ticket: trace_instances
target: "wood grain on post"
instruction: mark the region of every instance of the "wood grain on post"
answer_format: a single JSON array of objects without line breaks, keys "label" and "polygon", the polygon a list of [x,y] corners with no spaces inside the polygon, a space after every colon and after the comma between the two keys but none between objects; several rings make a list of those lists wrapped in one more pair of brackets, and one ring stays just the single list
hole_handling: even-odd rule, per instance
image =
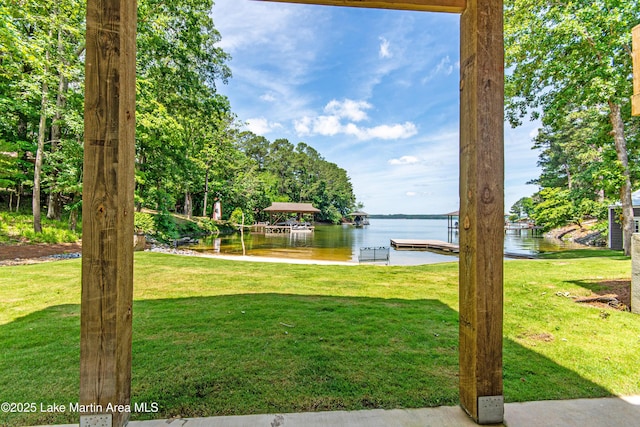
[{"label": "wood grain on post", "polygon": [[632,44],[633,74],[633,85],[632,108],[632,115],[636,116],[640,116],[640,25],[637,26],[632,29]]},{"label": "wood grain on post", "polygon": [[[460,391],[461,405],[473,419],[480,423],[502,422],[503,405],[502,356],[503,294],[504,192],[504,63],[503,40],[503,0],[469,0],[461,18],[460,145],[460,240],[459,284],[460,310]],[[491,404],[488,413],[480,402],[483,398]]]},{"label": "wood grain on post", "polygon": [[[107,405],[126,405],[130,404],[133,264],[134,168],[135,142],[135,73],[137,5],[135,0],[87,0],[84,162],[81,335],[80,383],[80,404],[99,408],[91,414],[107,413]],[[125,425],[130,414],[125,411],[113,411],[113,427]]]}]

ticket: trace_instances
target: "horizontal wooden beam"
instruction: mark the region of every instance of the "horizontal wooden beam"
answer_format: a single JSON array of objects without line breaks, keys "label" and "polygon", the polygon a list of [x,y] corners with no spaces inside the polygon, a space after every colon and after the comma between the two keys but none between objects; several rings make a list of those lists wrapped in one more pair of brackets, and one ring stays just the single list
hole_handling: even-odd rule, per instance
[{"label": "horizontal wooden beam", "polygon": [[637,26],[632,29],[633,63],[633,92],[634,94],[632,100],[632,114],[635,116],[640,116],[640,25]]},{"label": "horizontal wooden beam", "polygon": [[290,3],[325,5],[370,8],[405,10],[437,12],[462,13],[466,7],[466,0],[257,0],[260,1],[268,1]]}]

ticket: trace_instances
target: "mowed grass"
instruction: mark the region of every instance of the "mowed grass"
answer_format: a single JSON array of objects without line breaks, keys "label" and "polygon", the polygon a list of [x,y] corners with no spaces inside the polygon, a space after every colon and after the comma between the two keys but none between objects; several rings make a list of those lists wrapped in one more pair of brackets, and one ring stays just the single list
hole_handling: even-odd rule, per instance
[{"label": "mowed grass", "polygon": [[[132,419],[305,411],[419,407],[458,404],[458,268],[456,263],[407,267],[369,266],[328,266],[252,263],[138,252],[135,267],[132,402],[158,403],[159,413],[132,413]],[[504,391],[506,401],[519,401],[640,394],[640,315],[580,305],[564,295],[587,295],[602,282],[630,279],[630,259],[603,251],[604,257],[505,262]],[[78,401],[79,367],[80,260],[0,268],[0,402],[30,402],[68,405]],[[77,422],[77,413],[0,413],[0,425],[10,425]]]}]

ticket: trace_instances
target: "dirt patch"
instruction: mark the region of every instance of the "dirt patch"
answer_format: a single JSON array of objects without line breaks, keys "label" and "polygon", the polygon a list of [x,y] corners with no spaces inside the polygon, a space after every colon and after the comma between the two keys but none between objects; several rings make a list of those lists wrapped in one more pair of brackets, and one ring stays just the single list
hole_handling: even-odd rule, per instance
[{"label": "dirt patch", "polygon": [[65,259],[59,255],[68,255],[81,253],[81,243],[44,244],[38,244],[0,245],[0,265],[13,265],[28,264]]},{"label": "dirt patch", "polygon": [[600,308],[612,308],[624,311],[628,311],[631,303],[631,280],[609,280],[595,283],[597,289],[591,291],[591,295],[584,297],[576,297],[574,302],[581,303]]},{"label": "dirt patch", "polygon": [[550,342],[554,341],[555,337],[552,334],[548,333],[525,333],[518,336],[518,338],[524,339],[528,339],[534,341],[546,342]]}]

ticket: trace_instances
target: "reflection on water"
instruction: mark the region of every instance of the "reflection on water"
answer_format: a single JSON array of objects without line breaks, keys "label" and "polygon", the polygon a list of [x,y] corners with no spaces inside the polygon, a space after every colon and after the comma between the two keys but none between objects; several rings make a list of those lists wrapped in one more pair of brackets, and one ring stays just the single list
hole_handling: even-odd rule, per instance
[{"label": "reflection on water", "polygon": [[[266,256],[270,257],[357,262],[359,249],[363,247],[390,246],[390,239],[426,239],[447,241],[458,244],[458,234],[449,232],[446,220],[402,219],[371,219],[371,225],[361,228],[343,225],[334,226],[328,225],[317,225],[313,233],[306,232],[286,234],[277,234],[245,233],[244,240],[246,254],[252,256]],[[567,249],[573,246],[559,241],[546,239],[529,231],[509,230],[505,235],[505,251],[510,253],[529,254]],[[425,251],[412,251],[391,249],[389,265],[412,265],[456,261],[458,257]],[[191,248],[199,251],[229,255],[243,255],[242,243],[239,233],[235,235],[203,239],[200,244]]]}]

